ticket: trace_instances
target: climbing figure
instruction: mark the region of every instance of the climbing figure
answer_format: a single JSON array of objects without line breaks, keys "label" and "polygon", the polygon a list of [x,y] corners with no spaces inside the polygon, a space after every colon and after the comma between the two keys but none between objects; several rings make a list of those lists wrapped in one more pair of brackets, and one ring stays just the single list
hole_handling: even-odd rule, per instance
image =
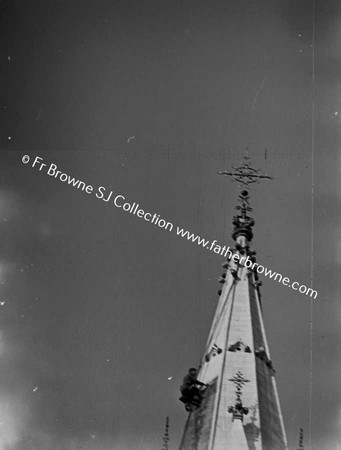
[{"label": "climbing figure", "polygon": [[200,406],[201,401],[202,397],[202,390],[198,386],[206,387],[207,384],[200,382],[197,378],[197,368],[190,368],[188,374],[184,377],[183,382],[180,389],[182,396],[178,399],[185,404],[185,408],[187,411],[191,411],[193,406]]}]

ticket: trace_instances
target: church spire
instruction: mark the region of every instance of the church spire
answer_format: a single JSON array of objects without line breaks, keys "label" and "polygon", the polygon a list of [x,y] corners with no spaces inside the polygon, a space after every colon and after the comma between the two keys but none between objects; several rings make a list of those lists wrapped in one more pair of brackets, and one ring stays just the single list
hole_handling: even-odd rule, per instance
[{"label": "church spire", "polygon": [[261,310],[258,274],[253,265],[246,264],[246,259],[255,263],[255,252],[251,250],[254,220],[249,214],[252,210],[249,203],[248,185],[264,179],[272,179],[250,166],[248,156],[242,165],[234,168],[233,172],[220,172],[220,174],[230,176],[242,186],[237,209],[238,213],[233,219],[233,231],[232,236],[235,242],[234,249],[223,264],[224,272],[220,279],[222,287],[219,300],[197,377],[200,382],[208,385],[203,392],[201,401],[190,409],[181,444],[179,450],[269,450],[287,450],[286,438],[274,375],[275,374],[266,337]]}]

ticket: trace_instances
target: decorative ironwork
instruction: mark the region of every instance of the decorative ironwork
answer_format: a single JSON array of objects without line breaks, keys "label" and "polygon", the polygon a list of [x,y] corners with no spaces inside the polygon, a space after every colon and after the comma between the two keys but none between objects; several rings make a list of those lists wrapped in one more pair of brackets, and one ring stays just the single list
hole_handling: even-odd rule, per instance
[{"label": "decorative ironwork", "polygon": [[242,388],[245,384],[246,383],[250,381],[251,380],[246,379],[240,371],[238,371],[229,381],[233,382],[235,384],[236,388],[235,395],[236,393],[236,401],[234,406],[229,406],[228,408],[228,412],[233,414],[232,419],[233,420],[238,419],[242,421],[243,421],[243,417],[248,414],[249,410],[249,409],[243,406],[241,398],[242,392],[241,393]]},{"label": "decorative ironwork", "polygon": [[220,175],[232,176],[233,180],[242,185],[247,186],[255,182],[259,183],[261,179],[272,179],[274,178],[264,174],[260,173],[259,169],[255,169],[250,166],[249,162],[250,158],[248,156],[244,156],[245,161],[241,166],[237,167],[233,166],[234,172],[222,171],[224,172],[218,172],[219,176]]},{"label": "decorative ironwork", "polygon": [[255,223],[253,218],[248,216],[248,212],[253,210],[249,205],[249,195],[248,191],[244,190],[239,195],[240,206],[239,204],[235,208],[241,212],[238,215],[233,217],[233,221],[234,229],[232,237],[236,240],[239,235],[244,235],[250,242],[253,236],[252,229]]},{"label": "decorative ironwork", "polygon": [[[247,213],[253,210],[249,205],[249,192],[245,189],[240,192],[239,199],[240,204],[235,208],[240,212],[233,220],[234,230],[232,236],[236,241],[238,236],[245,236],[249,242],[251,241],[253,236],[252,229],[254,222],[253,218],[249,217]],[[225,171],[217,173],[220,175],[230,176],[235,181],[242,187],[248,187],[251,183],[259,182],[263,179],[273,179],[273,177],[260,173],[260,169],[254,169],[249,163],[249,157],[244,155],[244,163],[238,167],[233,166],[234,171],[232,172]]]}]

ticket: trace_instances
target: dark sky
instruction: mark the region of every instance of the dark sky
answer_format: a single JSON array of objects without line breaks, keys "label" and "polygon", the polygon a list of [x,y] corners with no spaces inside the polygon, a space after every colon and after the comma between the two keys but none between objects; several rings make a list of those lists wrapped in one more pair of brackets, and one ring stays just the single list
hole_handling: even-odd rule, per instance
[{"label": "dark sky", "polygon": [[[297,447],[299,428],[304,427],[306,449],[336,450],[341,440],[340,273],[341,260],[340,207],[340,140],[341,4],[330,0],[316,0],[313,20],[313,1],[263,0],[229,2],[221,0],[169,1],[58,0],[0,1],[1,75],[0,234],[0,450],[160,450],[166,415],[170,417],[170,449],[177,449],[186,415],[177,390],[185,371],[200,360],[217,301],[218,282],[223,258],[57,180],[21,162],[22,156],[39,157],[95,187],[104,186],[147,210],[206,238],[231,245],[232,218],[239,188],[215,173],[240,163],[247,145],[254,164],[276,178],[252,189],[253,216],[256,221],[254,245],[260,263],[300,283],[310,286],[312,235],[314,252],[313,277],[318,297],[313,303],[313,335],[312,398],[310,403],[310,298],[264,277],[262,291],[264,316],[290,448]],[[312,233],[312,172],[314,188]],[[311,448],[309,433],[310,405],[311,409]]]}]

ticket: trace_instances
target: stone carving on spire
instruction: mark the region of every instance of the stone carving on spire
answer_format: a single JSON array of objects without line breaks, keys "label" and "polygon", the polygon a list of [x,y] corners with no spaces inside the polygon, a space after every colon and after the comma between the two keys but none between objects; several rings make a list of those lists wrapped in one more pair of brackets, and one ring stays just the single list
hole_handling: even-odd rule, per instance
[{"label": "stone carving on spire", "polygon": [[228,348],[228,352],[229,351],[233,352],[240,351],[248,353],[251,353],[251,350],[249,346],[244,344],[242,340],[240,338],[235,344],[231,344]]},{"label": "stone carving on spire", "polygon": [[242,387],[245,383],[251,381],[249,380],[244,378],[243,374],[239,371],[229,380],[235,384],[236,388],[235,395],[236,393],[236,401],[234,406],[229,406],[228,411],[230,413],[232,413],[232,420],[238,419],[242,421],[243,423],[243,417],[248,414],[249,410],[249,409],[243,406],[241,398],[242,393],[241,391]]},{"label": "stone carving on spire", "polygon": [[217,344],[213,344],[213,345],[210,350],[205,356],[205,361],[208,362],[210,361],[211,357],[215,357],[216,355],[220,355],[222,352],[222,348],[220,348]]},{"label": "stone carving on spire", "polygon": [[248,191],[244,190],[239,195],[240,206],[239,204],[235,208],[241,212],[238,215],[233,217],[233,221],[234,229],[232,235],[233,239],[236,241],[239,235],[245,236],[249,243],[253,237],[252,228],[255,223],[254,219],[246,214],[253,209],[249,205],[249,195]]}]

